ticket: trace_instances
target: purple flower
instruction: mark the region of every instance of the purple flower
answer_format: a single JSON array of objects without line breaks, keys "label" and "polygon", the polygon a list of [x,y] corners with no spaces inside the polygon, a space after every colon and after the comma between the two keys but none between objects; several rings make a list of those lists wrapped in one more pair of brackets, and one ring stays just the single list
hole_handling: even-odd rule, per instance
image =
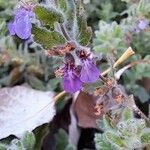
[{"label": "purple flower", "polygon": [[62,69],[63,71],[63,87],[66,92],[73,93],[80,90],[82,86],[82,83],[79,77],[79,74],[76,66],[75,65],[75,61],[73,56],[71,55],[73,54],[68,54],[70,53],[66,54],[65,61],[66,64],[65,65]]},{"label": "purple flower", "polygon": [[139,20],[135,29],[135,32],[138,33],[141,31],[145,30],[148,26],[148,22],[144,19],[140,19],[142,20]]},{"label": "purple flower", "polygon": [[32,24],[31,23],[30,18],[34,16],[34,13],[30,10],[28,10],[24,8],[19,8],[14,12],[15,14],[14,21],[9,23],[8,25],[8,29],[10,33],[10,35],[15,35],[15,34],[22,39],[28,39],[31,35]]},{"label": "purple flower", "polygon": [[147,28],[148,24],[146,20],[140,20],[138,24],[138,28],[141,30],[143,30]]},{"label": "purple flower", "polygon": [[84,50],[80,50],[82,51],[78,52],[78,54],[77,54],[81,61],[81,68],[82,66],[80,74],[80,80],[85,83],[90,83],[94,82],[99,78],[100,72],[99,70],[94,63],[92,59],[91,57],[90,59],[90,54],[87,54]]},{"label": "purple flower", "polygon": [[75,92],[80,90],[82,86],[82,83],[75,70],[71,69],[69,69],[65,71],[64,76],[63,83],[63,87],[65,91],[71,93],[75,93]]},{"label": "purple flower", "polygon": [[91,59],[85,59],[87,60],[83,60],[82,63],[82,68],[80,74],[80,80],[85,83],[89,83],[94,82],[99,78],[100,72],[98,68],[96,66]]}]

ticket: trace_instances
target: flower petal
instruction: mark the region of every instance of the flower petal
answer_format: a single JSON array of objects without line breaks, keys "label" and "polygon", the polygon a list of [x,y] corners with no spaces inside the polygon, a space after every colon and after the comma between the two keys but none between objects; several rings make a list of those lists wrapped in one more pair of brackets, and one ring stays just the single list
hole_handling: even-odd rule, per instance
[{"label": "flower petal", "polygon": [[140,20],[138,26],[139,29],[143,30],[147,28],[148,24],[146,20]]},{"label": "flower petal", "polygon": [[9,22],[7,26],[10,33],[10,35],[15,35],[14,26],[15,25],[11,22],[10,24]]},{"label": "flower petal", "polygon": [[16,35],[22,39],[28,39],[31,35],[31,31],[32,25],[30,21],[29,16],[25,15],[27,16],[23,16],[23,17],[16,20],[15,20],[14,24]]},{"label": "flower petal", "polygon": [[63,87],[65,91],[71,93],[75,93],[75,92],[80,90],[82,85],[82,83],[77,75],[72,72],[74,71],[67,71],[64,76],[63,83]]},{"label": "flower petal", "polygon": [[80,80],[85,83],[89,83],[94,82],[99,78],[100,72],[94,63],[90,60],[85,60],[82,65],[82,67],[80,75]]}]

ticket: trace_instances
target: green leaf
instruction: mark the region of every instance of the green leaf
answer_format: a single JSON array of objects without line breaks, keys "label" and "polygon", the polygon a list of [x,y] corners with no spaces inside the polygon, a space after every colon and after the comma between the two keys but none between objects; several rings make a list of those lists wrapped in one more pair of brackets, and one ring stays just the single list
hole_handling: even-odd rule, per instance
[{"label": "green leaf", "polygon": [[119,147],[124,147],[124,142],[121,138],[121,137],[116,134],[112,132],[109,131],[105,133],[106,139],[112,144],[114,144]]},{"label": "green leaf", "polygon": [[141,136],[141,142],[144,144],[150,144],[150,129],[146,128],[148,129],[144,131]]},{"label": "green leaf", "polygon": [[64,149],[67,150],[77,150],[74,146],[70,145],[69,145]]},{"label": "green leaf", "polygon": [[55,31],[49,31],[43,28],[40,28],[33,25],[32,30],[33,37],[36,43],[37,42],[39,44],[41,44],[44,49],[49,49],[53,47],[53,46],[57,46],[65,43],[65,39],[59,32]]},{"label": "green leaf", "polygon": [[45,90],[45,87],[42,81],[41,80],[34,76],[30,76],[32,75],[28,76],[28,79],[29,83],[32,87],[33,88],[39,90]]},{"label": "green leaf", "polygon": [[134,96],[137,96],[143,104],[145,102],[149,99],[149,95],[147,91],[141,86],[137,85],[135,89],[133,87],[132,90],[132,94],[133,92]]},{"label": "green leaf", "polygon": [[15,139],[11,141],[11,143],[10,147],[14,147],[15,150],[23,150],[24,148],[24,147],[21,141],[17,139]]},{"label": "green leaf", "polygon": [[75,0],[66,0],[67,4],[67,10],[65,14],[66,18],[66,26],[67,30],[70,32],[71,36],[72,34],[74,24],[74,21],[76,17],[76,7],[74,1]]},{"label": "green leaf", "polygon": [[56,22],[63,23],[64,21],[64,19],[62,13],[53,8],[49,8],[44,6],[38,5],[36,6],[35,6],[33,10],[35,13],[37,17],[42,23],[44,26],[50,26],[53,30],[54,26],[55,21]]},{"label": "green leaf", "polygon": [[104,115],[103,118],[103,120],[100,120],[100,119],[96,121],[97,125],[100,129],[105,131],[110,130],[114,129],[113,128],[113,124],[112,126],[110,119],[107,115]]},{"label": "green leaf", "polygon": [[0,143],[0,150],[7,150],[7,146],[4,144]]},{"label": "green leaf", "polygon": [[66,0],[58,0],[57,3],[58,8],[62,10],[64,12],[68,11],[67,10],[67,4]]},{"label": "green leaf", "polygon": [[94,138],[96,145],[96,149],[99,150],[117,150],[116,146],[115,148],[110,142],[109,143],[103,134],[95,134],[95,140]]},{"label": "green leaf", "polygon": [[59,150],[64,150],[68,144],[68,136],[66,132],[62,129],[60,129],[58,133],[55,135],[56,141],[56,149]]},{"label": "green leaf", "polygon": [[87,24],[86,18],[84,14],[78,14],[77,19],[77,25],[76,34],[76,38],[79,43],[84,46],[88,45],[90,40],[91,40],[92,34],[92,32],[91,27],[88,27]]},{"label": "green leaf", "polygon": [[35,137],[33,133],[31,132],[26,132],[21,139],[21,141],[26,149],[28,150],[32,150],[34,146],[35,142]]},{"label": "green leaf", "polygon": [[131,110],[127,108],[126,107],[123,111],[122,116],[122,120],[125,121],[126,121],[133,118],[133,114],[132,110]]}]

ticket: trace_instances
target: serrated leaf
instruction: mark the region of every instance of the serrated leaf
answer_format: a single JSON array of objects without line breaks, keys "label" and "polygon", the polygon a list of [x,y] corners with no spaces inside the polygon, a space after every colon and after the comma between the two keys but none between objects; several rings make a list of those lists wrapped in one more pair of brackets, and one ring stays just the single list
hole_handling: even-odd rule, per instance
[{"label": "serrated leaf", "polygon": [[131,110],[127,108],[126,107],[123,111],[122,116],[122,120],[125,121],[126,121],[133,118],[133,114],[132,110]]},{"label": "serrated leaf", "polygon": [[33,146],[34,148],[35,141],[35,137],[33,133],[31,132],[24,132],[26,133],[22,136],[21,141],[22,142],[24,147],[28,150],[32,150]]},{"label": "serrated leaf", "polygon": [[122,139],[116,134],[112,132],[109,132],[109,131],[105,133],[106,138],[110,143],[114,144],[119,147],[124,147],[124,143]]},{"label": "serrated leaf", "polygon": [[51,27],[53,30],[54,26],[55,21],[56,22],[63,23],[64,21],[64,19],[62,13],[51,7],[51,8],[46,7],[44,6],[39,5],[35,6],[33,10],[35,13],[37,17],[42,23],[44,26],[48,26],[47,25]]},{"label": "serrated leaf", "polygon": [[49,31],[43,28],[38,28],[40,27],[33,26],[32,28],[32,32],[35,43],[36,42],[41,45],[43,45],[41,46],[45,49],[49,49],[53,47],[53,46],[57,46],[65,43],[65,39],[59,32],[55,31]]}]

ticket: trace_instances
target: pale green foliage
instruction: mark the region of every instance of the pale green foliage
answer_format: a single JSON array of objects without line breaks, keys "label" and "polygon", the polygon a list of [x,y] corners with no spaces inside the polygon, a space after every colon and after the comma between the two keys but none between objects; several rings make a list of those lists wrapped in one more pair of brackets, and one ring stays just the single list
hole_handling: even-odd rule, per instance
[{"label": "pale green foliage", "polygon": [[[138,119],[134,118],[131,110],[126,108],[126,109],[123,110],[122,117],[115,127],[112,128],[105,126],[106,127],[103,134],[96,134],[95,138],[96,146],[97,150],[103,150],[103,146],[105,150],[109,149],[113,149],[112,147],[116,147],[114,149],[119,150],[127,149],[130,150],[137,148],[143,148],[141,147],[148,145],[146,144],[150,144],[150,129],[146,127],[145,121],[142,119]],[[106,122],[106,120],[103,120],[103,122]],[[107,122],[107,124],[110,124],[110,122]],[[100,127],[101,129],[101,126]],[[102,128],[103,130],[103,127]]]},{"label": "pale green foliage", "polygon": [[[131,71],[126,71],[123,77],[124,79],[125,86],[127,89],[141,100],[141,102],[146,102],[148,100],[149,96],[149,95],[142,86],[141,86],[137,84],[137,80],[141,80],[144,77],[149,77],[150,75],[150,65],[145,63],[141,63],[143,64],[139,64],[134,67],[129,70]],[[144,56],[146,57],[142,59],[145,61],[149,61],[150,59],[150,55],[146,55],[148,56]],[[141,58],[141,56],[137,56],[137,58],[135,57],[133,57],[133,60],[136,60]]]},{"label": "pale green foliage", "polygon": [[98,150],[116,150],[116,147],[112,145],[112,144],[107,141],[106,137],[102,134],[95,134],[95,138],[96,148]]},{"label": "pale green foliage", "polygon": [[26,150],[30,149],[28,150],[33,149],[35,141],[35,139],[34,134],[31,132],[27,132],[22,136],[21,141],[26,149],[28,149]]},{"label": "pale green foliage", "polygon": [[76,150],[76,148],[75,148],[71,145],[69,145],[68,136],[66,132],[62,129],[61,128],[55,136],[56,140],[56,149],[59,150]]},{"label": "pale green foliage", "polygon": [[[150,37],[149,26],[144,30],[136,33],[136,29],[140,20],[143,19],[149,24],[150,20],[150,5],[149,0],[131,0],[126,2],[127,7],[128,5],[127,9],[122,12],[121,15],[129,15],[121,20],[120,18],[119,25],[116,21],[112,22],[109,18],[108,22],[106,22],[102,20],[100,20],[99,25],[99,30],[95,31],[96,38],[94,38],[93,43],[94,50],[98,53],[96,54],[102,53],[106,53],[104,54],[110,53],[114,54],[114,57],[117,58],[130,46],[132,47],[135,52],[135,56],[128,60],[131,61],[129,62],[140,60],[140,59],[149,60],[150,44],[149,45]],[[137,81],[141,80],[145,77],[150,77],[150,71],[149,64],[143,63],[142,63],[133,67],[128,71],[126,71],[123,75],[123,81],[126,88],[129,92],[133,94],[139,98],[141,102],[145,102],[148,100],[149,96],[148,92],[140,85],[139,85]],[[111,4],[113,4],[112,1]]]},{"label": "pale green foliage", "polygon": [[126,121],[132,118],[133,118],[133,112],[128,110],[129,109],[124,109],[124,111],[122,113],[122,120]]},{"label": "pale green foliage", "polygon": [[150,130],[146,130],[144,131],[143,132],[143,133],[141,137],[141,139],[142,143],[146,144],[150,144]]},{"label": "pale green foliage", "polygon": [[0,143],[0,150],[34,150],[35,138],[33,133],[31,132],[25,132],[23,136],[19,139],[13,139],[10,144],[4,144]]},{"label": "pale green foliage", "polygon": [[97,31],[95,31],[96,37],[96,39],[94,39],[94,49],[96,52],[100,52],[107,53],[109,51],[113,51],[117,52],[116,49],[116,48],[120,50],[124,50],[125,45],[123,41],[124,35],[123,31],[122,31],[120,26],[115,22],[114,22],[110,24],[107,23],[103,21],[100,21],[99,24],[99,30]]}]

